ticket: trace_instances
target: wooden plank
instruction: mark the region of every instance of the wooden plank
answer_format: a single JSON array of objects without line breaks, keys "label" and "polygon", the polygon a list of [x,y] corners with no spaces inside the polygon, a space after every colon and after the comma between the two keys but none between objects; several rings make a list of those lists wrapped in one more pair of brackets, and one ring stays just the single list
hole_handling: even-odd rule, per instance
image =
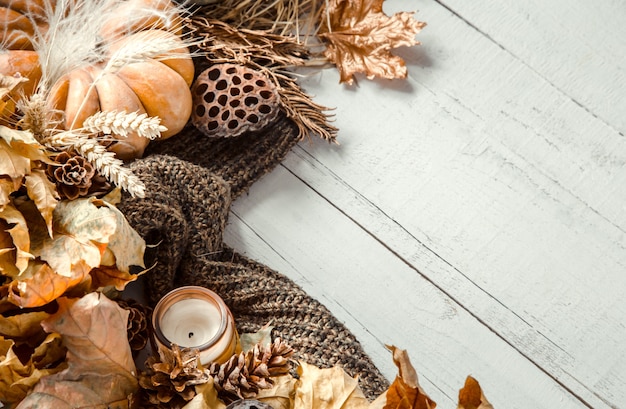
[{"label": "wooden plank", "polygon": [[563,1],[548,1],[532,0],[521,2],[512,0],[481,2],[468,2],[460,0],[445,0],[439,2],[497,43],[579,104],[622,134],[626,134],[626,118],[623,114],[626,110],[626,44],[625,40],[626,8],[623,2],[617,1],[590,2],[585,0]]},{"label": "wooden plank", "polygon": [[455,406],[458,392],[466,375],[471,374],[481,381],[489,398],[496,407],[523,408],[585,407],[541,370],[427,280],[298,179],[284,169],[279,168],[255,184],[246,198],[235,202],[225,237],[227,243],[244,251],[247,255],[272,266],[293,279],[310,294],[320,300],[355,333],[376,363],[391,380],[395,375],[395,369],[383,344],[393,344],[407,349],[427,391],[443,408]]},{"label": "wooden plank", "polygon": [[[626,265],[626,171],[626,141],[622,131],[623,107],[619,61],[611,63],[601,35],[590,35],[581,49],[578,43],[553,41],[562,31],[565,38],[573,39],[572,21],[592,21],[587,31],[596,32],[605,21],[609,32],[623,31],[619,9],[613,15],[604,3],[597,11],[579,3],[568,9],[566,28],[544,28],[545,20],[522,22],[525,8],[508,2],[507,9],[476,4],[464,10],[430,1],[419,3],[419,17],[430,24],[418,37],[424,46],[402,52],[410,67],[409,81],[363,83],[354,91],[337,85],[338,76],[330,70],[305,82],[317,101],[336,108],[341,147],[303,144],[284,164],[290,171],[376,239],[459,306],[558,381],[591,407],[617,407],[626,400],[626,328],[623,323],[626,307],[621,300],[626,283],[623,272]],[[311,250],[320,243],[360,243],[362,232],[346,227],[354,236],[344,232],[336,216],[327,224],[314,205],[290,197],[286,203],[261,196],[261,201],[271,200],[272,206],[260,205],[267,214],[252,209],[260,198],[242,198],[237,205],[240,232],[230,234],[230,239],[250,255],[299,276],[306,288],[334,305],[333,312],[345,315],[355,329],[362,325],[378,339],[389,331],[382,323],[348,318],[358,308],[350,303],[353,290],[339,284],[324,291],[324,279],[334,279],[338,266],[351,277],[357,277],[364,257],[376,266],[375,250],[321,246],[330,254],[314,262],[293,241],[308,242]],[[448,343],[422,345],[409,351],[424,351],[425,355],[451,353],[467,367],[496,357],[490,345],[470,352],[456,333]],[[433,359],[421,372],[449,398],[460,383],[440,378],[440,371],[458,372]],[[384,288],[406,277],[393,265],[382,274],[370,273],[360,279],[364,288]],[[583,58],[589,50],[600,50],[591,57],[603,63],[587,62],[581,70],[567,70],[568,56]],[[524,31],[535,28],[530,41],[536,48],[513,47]],[[294,184],[266,181],[278,197]],[[558,6],[546,5],[536,13],[550,12],[556,23]],[[390,292],[373,306],[383,305],[398,298]],[[404,318],[417,314],[422,306],[409,305]],[[406,2],[389,1],[389,9],[406,9]],[[610,49],[618,48],[623,34],[609,40]],[[381,342],[366,345],[379,358]],[[595,89],[607,97],[608,104],[590,94]],[[296,205],[299,212],[290,216],[284,208]],[[501,395],[498,407],[512,407]],[[439,331],[430,321],[429,334]],[[271,244],[272,253],[257,242]],[[334,256],[347,259],[337,266]],[[541,387],[533,398],[543,399]]]},{"label": "wooden plank", "polygon": [[[612,384],[625,384],[626,366],[623,347],[618,340],[626,338],[622,321],[626,311],[619,298],[625,287],[622,267],[626,266],[624,192],[626,141],[615,129],[589,113],[502,48],[447,11],[433,4],[422,6],[420,16],[431,23],[421,38],[425,46],[407,59],[423,66],[414,70],[409,81],[412,90],[380,90],[380,86],[363,83],[358,91],[342,93],[332,89],[333,73],[324,72],[319,84],[309,83],[319,102],[337,105],[338,126],[346,132],[341,149],[307,148],[331,174],[364,196],[472,282],[516,314],[552,347],[552,353],[537,357],[546,368],[557,367],[556,376],[589,395],[614,405],[625,400],[624,391]],[[530,355],[535,341],[519,344]],[[336,199],[322,187],[315,186],[332,200]],[[466,302],[465,288],[457,296]],[[551,354],[562,357],[553,364]]]}]

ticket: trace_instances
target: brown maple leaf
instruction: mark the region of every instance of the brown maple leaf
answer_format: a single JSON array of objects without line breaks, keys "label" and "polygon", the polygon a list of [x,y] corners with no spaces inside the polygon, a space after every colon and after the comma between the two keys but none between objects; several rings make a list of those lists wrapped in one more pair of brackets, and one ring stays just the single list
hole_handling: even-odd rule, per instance
[{"label": "brown maple leaf", "polygon": [[404,12],[397,13],[390,17],[383,12],[382,4],[384,0],[329,0],[325,9],[321,14],[320,29],[318,35],[326,44],[325,57],[336,65],[340,73],[340,82],[353,83],[355,73],[365,73],[368,79],[378,77],[390,79],[397,78],[407,78],[407,69],[403,59],[391,54],[389,50],[402,46],[412,46],[420,43],[414,37],[427,23],[417,21],[413,18],[412,13]]}]

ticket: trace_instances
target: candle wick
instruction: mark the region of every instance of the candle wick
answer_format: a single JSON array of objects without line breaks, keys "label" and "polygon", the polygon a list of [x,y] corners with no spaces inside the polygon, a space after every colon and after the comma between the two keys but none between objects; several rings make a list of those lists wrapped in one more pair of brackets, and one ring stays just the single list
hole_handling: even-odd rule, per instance
[{"label": "candle wick", "polygon": [[195,335],[194,334],[193,332],[189,332],[188,335],[189,338],[191,338]]}]

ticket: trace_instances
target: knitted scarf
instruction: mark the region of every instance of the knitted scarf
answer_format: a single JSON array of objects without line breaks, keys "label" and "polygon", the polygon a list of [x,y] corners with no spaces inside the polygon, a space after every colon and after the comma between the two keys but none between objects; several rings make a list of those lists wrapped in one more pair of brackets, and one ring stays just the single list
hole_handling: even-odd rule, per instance
[{"label": "knitted scarf", "polygon": [[296,350],[296,358],[321,367],[340,365],[351,375],[359,377],[361,387],[368,398],[373,399],[388,387],[388,382],[373,364],[353,334],[321,304],[310,296],[291,280],[266,266],[242,256],[224,244],[222,238],[231,202],[247,190],[253,182],[274,168],[298,141],[298,130],[291,121],[282,115],[277,122],[260,133],[243,135],[235,138],[207,138],[190,127],[171,139],[151,144],[144,158],[131,163],[132,170],[146,185],[147,196],[142,199],[126,197],[119,206],[131,224],[152,247],[146,251],[146,265],[155,267],[144,276],[145,297],[152,306],[166,293],[179,286],[196,285],[207,287],[220,295],[231,310],[240,333],[256,331],[269,322],[274,326],[273,334],[288,342]]}]

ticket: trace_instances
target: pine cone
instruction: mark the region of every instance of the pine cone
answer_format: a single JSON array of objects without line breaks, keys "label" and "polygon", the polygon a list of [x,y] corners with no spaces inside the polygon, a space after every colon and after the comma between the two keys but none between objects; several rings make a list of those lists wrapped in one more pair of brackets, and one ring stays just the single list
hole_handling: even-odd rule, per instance
[{"label": "pine cone", "polygon": [[56,184],[57,191],[62,199],[66,199],[73,200],[79,197],[102,194],[111,190],[111,185],[105,178],[98,174],[92,164],[85,158],[72,151],[62,151],[54,156],[55,164],[48,165],[46,169],[46,173],[49,179]]},{"label": "pine cone", "polygon": [[127,325],[127,333],[130,346],[133,355],[144,349],[149,339],[148,320],[151,314],[151,308],[148,307],[132,299],[121,300],[121,299],[116,302],[122,307],[130,312]]},{"label": "pine cone", "polygon": [[198,349],[182,348],[176,345],[172,345],[172,350],[159,350],[159,358],[153,356],[149,357],[146,363],[147,371],[141,374],[139,378],[139,383],[144,392],[145,404],[141,407],[150,407],[179,409],[185,405],[196,395],[195,386],[208,382],[210,376],[207,370],[199,369]]},{"label": "pine cone", "polygon": [[252,350],[235,355],[228,361],[221,365],[214,363],[210,366],[209,372],[214,380],[214,384],[220,398],[227,403],[235,400],[255,397],[260,389],[269,389],[274,385],[270,377],[287,374],[290,370],[290,358],[294,353],[293,349],[278,337],[273,343],[267,346],[257,344]]}]

